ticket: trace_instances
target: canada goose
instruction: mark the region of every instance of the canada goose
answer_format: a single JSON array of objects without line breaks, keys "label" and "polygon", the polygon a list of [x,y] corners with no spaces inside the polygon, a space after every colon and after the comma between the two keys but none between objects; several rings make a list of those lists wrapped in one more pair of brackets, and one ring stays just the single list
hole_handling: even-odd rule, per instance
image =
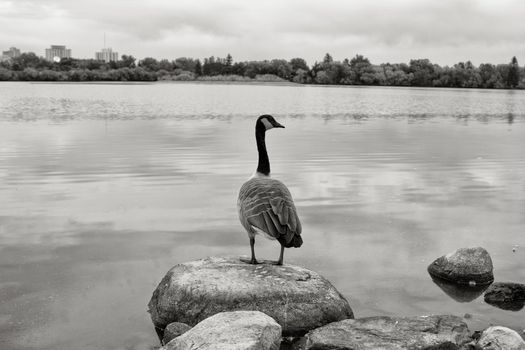
[{"label": "canada goose", "polygon": [[286,186],[281,182],[270,177],[270,165],[265,143],[265,132],[273,128],[285,128],[270,115],[262,115],[257,119],[255,130],[258,154],[258,167],[250,179],[243,184],[239,192],[238,203],[239,216],[241,223],[248,233],[251,250],[251,260],[247,261],[252,264],[257,264],[254,251],[255,235],[261,233],[270,239],[278,241],[281,245],[280,255],[276,265],[283,265],[284,248],[295,247],[300,247],[303,242],[300,235],[302,229],[292,197]]}]

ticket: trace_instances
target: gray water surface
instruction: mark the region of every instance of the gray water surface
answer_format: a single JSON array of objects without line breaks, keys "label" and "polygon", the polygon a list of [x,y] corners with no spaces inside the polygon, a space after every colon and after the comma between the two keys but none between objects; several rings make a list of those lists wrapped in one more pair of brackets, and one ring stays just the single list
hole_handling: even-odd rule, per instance
[{"label": "gray water surface", "polygon": [[[461,247],[484,246],[492,256],[496,281],[525,282],[525,91],[517,91],[214,84],[56,84],[0,83],[0,349],[145,349],[158,344],[146,307],[152,292],[167,270],[177,263],[213,255],[249,255],[248,238],[237,219],[236,200],[239,187],[254,172],[257,163],[253,121],[261,114],[270,113],[287,128],[269,131],[267,139],[273,177],[282,180],[293,194],[303,226],[304,247],[285,251],[285,262],[306,266],[323,274],[347,297],[357,317],[379,315],[470,314],[466,320],[472,331],[494,323],[524,330],[525,311],[507,311],[485,304],[482,295],[469,302],[457,296],[450,296],[430,279],[425,268],[437,257]],[[262,259],[278,259],[279,245],[260,237],[256,242],[256,253]]]}]

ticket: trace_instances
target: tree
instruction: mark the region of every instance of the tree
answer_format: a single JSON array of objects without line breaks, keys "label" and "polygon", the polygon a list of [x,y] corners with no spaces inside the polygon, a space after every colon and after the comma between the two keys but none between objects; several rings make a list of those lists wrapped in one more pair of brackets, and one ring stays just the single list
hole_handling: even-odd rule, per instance
[{"label": "tree", "polygon": [[496,64],[496,69],[497,73],[501,78],[498,85],[497,84],[497,88],[509,88],[508,81],[510,66],[509,64],[498,64],[497,66]]},{"label": "tree", "polygon": [[175,60],[174,64],[175,68],[177,68],[183,70],[183,71],[196,72],[197,61],[200,65],[200,61],[192,58],[184,57],[180,57]]},{"label": "tree", "polygon": [[374,70],[368,58],[358,54],[348,62],[351,70],[350,80],[352,84],[360,85],[361,84],[368,84],[363,79],[365,76],[368,82],[369,78],[368,74],[375,74]]},{"label": "tree", "polygon": [[0,67],[0,81],[8,81],[13,79],[14,78],[14,74],[11,70],[4,68]]},{"label": "tree", "polygon": [[167,59],[163,59],[158,62],[158,68],[159,70],[163,70],[169,72],[173,71],[174,67],[174,64],[168,60]]},{"label": "tree", "polygon": [[298,68],[295,72],[292,80],[293,82],[298,83],[304,84],[309,82],[309,80],[308,71]]},{"label": "tree", "polygon": [[286,60],[282,59],[275,59],[271,61],[271,63],[272,69],[270,74],[273,74],[278,76],[283,79],[290,80],[292,76],[292,68],[291,66]]},{"label": "tree", "polygon": [[432,82],[434,78],[434,67],[428,59],[413,59],[415,60],[410,60],[409,64],[410,72],[413,73],[413,77],[411,81],[411,85],[418,86],[432,86]]},{"label": "tree", "polygon": [[515,56],[512,59],[508,69],[507,78],[507,87],[513,88],[517,87],[520,81],[520,75],[518,62]]},{"label": "tree", "polygon": [[495,66],[491,64],[487,63],[485,64],[481,64],[479,67],[479,72],[481,80],[481,87],[486,88],[496,88],[499,82],[500,84],[501,80],[501,76],[498,73]]},{"label": "tree", "polygon": [[149,71],[157,71],[160,69],[159,64],[159,63],[155,58],[149,57],[147,57],[145,58],[139,62],[138,66],[143,68]]},{"label": "tree", "polygon": [[11,65],[13,70],[18,71],[22,71],[27,68],[50,68],[52,64],[39,57],[33,52],[23,53],[19,56],[12,59]]},{"label": "tree", "polygon": [[202,74],[202,65],[199,59],[196,60],[195,68],[194,70],[196,75],[199,76]]},{"label": "tree", "polygon": [[131,55],[122,55],[121,58],[121,60],[117,62],[117,66],[120,68],[133,68],[136,66],[135,63],[136,59]]},{"label": "tree", "polygon": [[231,74],[242,76],[245,76],[246,70],[246,63],[242,62],[235,62],[231,68]]},{"label": "tree", "polygon": [[408,85],[408,77],[403,68],[400,64],[392,64],[389,63],[385,64],[381,64],[380,66],[382,69],[382,81],[381,77],[377,77],[378,82],[385,85],[390,86],[404,86]]},{"label": "tree", "polygon": [[204,59],[204,63],[202,66],[202,71],[203,75],[208,76],[212,76],[224,74],[229,74],[230,67],[226,65],[227,59],[216,58],[212,56]]},{"label": "tree", "polygon": [[333,83],[331,77],[326,73],[327,72],[322,70],[322,71],[317,72],[316,76],[315,77],[315,82],[318,84],[331,84]]},{"label": "tree", "polygon": [[293,58],[290,60],[290,64],[294,72],[298,70],[298,69],[302,69],[304,71],[308,71],[309,69],[309,68],[305,60],[301,58]]}]

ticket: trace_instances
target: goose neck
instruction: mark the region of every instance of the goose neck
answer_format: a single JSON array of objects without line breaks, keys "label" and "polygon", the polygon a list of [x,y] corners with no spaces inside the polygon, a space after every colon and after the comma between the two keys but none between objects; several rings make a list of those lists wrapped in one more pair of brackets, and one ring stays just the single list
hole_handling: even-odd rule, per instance
[{"label": "goose neck", "polygon": [[258,163],[257,172],[264,175],[269,176],[270,172],[270,164],[268,155],[265,142],[265,129],[257,126],[256,131],[256,138],[258,154]]}]

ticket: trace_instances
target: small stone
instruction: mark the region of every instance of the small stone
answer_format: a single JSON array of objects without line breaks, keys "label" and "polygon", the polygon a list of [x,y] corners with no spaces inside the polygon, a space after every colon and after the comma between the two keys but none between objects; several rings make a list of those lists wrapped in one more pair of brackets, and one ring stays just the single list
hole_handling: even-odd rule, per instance
[{"label": "small stone", "polygon": [[497,326],[492,326],[483,331],[477,343],[477,347],[484,350],[525,350],[525,342],[517,332],[511,329],[505,327]]},{"label": "small stone", "polygon": [[176,322],[171,322],[164,330],[164,335],[162,341],[163,344],[166,344],[173,339],[183,334],[189,330],[191,329],[191,327],[184,323]]}]

